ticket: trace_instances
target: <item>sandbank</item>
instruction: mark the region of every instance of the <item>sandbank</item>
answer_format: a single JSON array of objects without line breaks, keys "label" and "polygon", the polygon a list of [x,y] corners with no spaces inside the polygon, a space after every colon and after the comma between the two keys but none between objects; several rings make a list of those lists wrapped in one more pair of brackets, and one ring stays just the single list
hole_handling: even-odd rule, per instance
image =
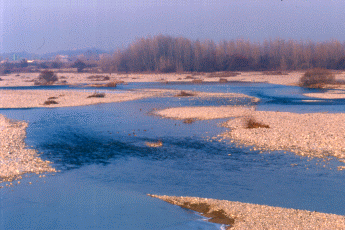
[{"label": "sandbank", "polygon": [[39,156],[36,150],[32,149],[28,149],[24,141],[26,134],[26,129],[28,124],[22,121],[12,121],[0,114],[0,142],[1,146],[0,151],[0,182],[6,181],[10,181],[25,173],[34,173],[51,172],[55,172],[55,168],[52,168],[49,161],[43,161]]},{"label": "sandbank", "polygon": [[201,212],[202,212],[205,217],[214,216],[215,222],[224,223],[223,221],[229,220],[231,226],[228,226],[227,229],[233,229],[250,230],[254,229],[258,230],[265,229],[275,229],[280,230],[284,229],[288,230],[293,229],[345,229],[345,217],[340,215],[322,213],[303,210],[285,208],[254,204],[212,199],[193,197],[160,196],[157,195],[148,195],[160,199],[175,205]]}]

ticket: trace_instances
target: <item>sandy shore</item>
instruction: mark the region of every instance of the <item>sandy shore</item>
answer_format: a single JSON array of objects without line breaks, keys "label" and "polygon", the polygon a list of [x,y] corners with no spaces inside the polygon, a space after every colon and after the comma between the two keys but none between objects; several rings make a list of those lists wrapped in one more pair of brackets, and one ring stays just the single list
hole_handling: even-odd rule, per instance
[{"label": "sandy shore", "polygon": [[[284,112],[256,111],[253,108],[224,106],[225,107],[190,107],[172,108],[156,111],[156,114],[167,118],[176,119],[189,119],[187,118],[200,119],[233,118],[222,125],[231,129],[221,136],[232,141],[240,145],[249,146],[255,146],[254,149],[265,150],[280,150],[291,151],[299,155],[322,158],[332,156],[344,160],[345,158],[345,122],[345,114],[312,113],[308,114],[301,114]],[[269,126],[269,128],[254,128],[250,129],[246,128],[246,122],[250,116],[258,122]]]},{"label": "sandy shore", "polygon": [[0,115],[0,142],[1,146],[0,151],[0,182],[6,181],[10,181],[14,179],[18,179],[18,175],[19,176],[25,173],[34,173],[51,172],[55,172],[55,169],[51,167],[49,161],[43,161],[38,155],[36,150],[32,149],[28,149],[24,141],[26,134],[27,123],[20,121],[11,121],[2,115]]},{"label": "sandy shore", "polygon": [[216,220],[213,222],[224,223],[230,223],[229,229],[252,230],[277,229],[281,230],[302,229],[345,229],[345,217],[338,215],[307,211],[303,210],[291,209],[261,205],[221,200],[203,198],[193,197],[183,197],[167,196],[149,195],[151,196],[179,206],[201,212],[208,217],[212,217]]}]

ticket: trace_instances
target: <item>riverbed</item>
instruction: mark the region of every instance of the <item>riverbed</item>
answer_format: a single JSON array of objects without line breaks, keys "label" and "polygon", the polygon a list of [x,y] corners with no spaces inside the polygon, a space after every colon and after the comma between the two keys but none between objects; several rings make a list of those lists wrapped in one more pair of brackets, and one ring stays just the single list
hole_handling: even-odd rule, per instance
[{"label": "riverbed", "polygon": [[[345,215],[342,205],[345,199],[343,182],[345,178],[343,171],[338,171],[339,162],[335,159],[313,159],[279,151],[263,152],[253,150],[249,147],[242,147],[228,141],[214,138],[228,129],[219,126],[225,119],[198,121],[189,124],[152,115],[152,111],[172,107],[187,106],[254,105],[257,110],[284,111],[299,113],[314,112],[344,112],[345,108],[343,99],[315,99],[302,96],[307,92],[299,87],[251,83],[216,84],[218,83],[196,84],[131,83],[118,87],[118,92],[140,88],[157,88],[202,91],[206,92],[241,93],[260,98],[261,102],[253,104],[246,100],[231,101],[218,99],[168,98],[145,98],[140,100],[64,108],[1,109],[0,113],[10,118],[28,122],[26,144],[41,153],[42,159],[50,161],[59,172],[53,174],[35,175],[26,175],[20,182],[2,183],[1,196],[1,229],[25,228],[30,229],[44,228],[53,229],[190,229],[220,229],[219,225],[207,223],[194,213],[146,196],[147,193],[166,195],[206,197],[220,199]],[[157,148],[148,147],[145,143],[161,141],[163,145]]]}]

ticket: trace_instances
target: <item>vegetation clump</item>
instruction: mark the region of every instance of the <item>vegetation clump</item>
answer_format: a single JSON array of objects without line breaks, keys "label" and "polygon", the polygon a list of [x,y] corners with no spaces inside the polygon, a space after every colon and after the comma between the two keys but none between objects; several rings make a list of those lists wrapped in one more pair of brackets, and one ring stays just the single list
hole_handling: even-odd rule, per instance
[{"label": "vegetation clump", "polygon": [[185,97],[194,96],[196,95],[192,93],[188,93],[188,92],[182,90],[179,94],[176,95],[176,97]]},{"label": "vegetation clump", "polygon": [[188,119],[184,119],[183,122],[183,123],[187,124],[191,124],[195,122],[197,120],[193,118],[186,118]]},{"label": "vegetation clump", "polygon": [[104,98],[105,97],[105,93],[99,93],[95,92],[95,93],[87,97],[88,98]]},{"label": "vegetation clump", "polygon": [[121,84],[125,82],[122,81],[114,81],[107,83],[103,86],[106,87],[115,87],[118,85],[116,84]]},{"label": "vegetation clump", "polygon": [[106,75],[92,75],[88,77],[87,78],[93,81],[103,81],[110,80],[110,77]]},{"label": "vegetation clump", "polygon": [[38,78],[34,81],[34,85],[51,85],[55,83],[58,79],[57,75],[52,71],[48,70],[45,70],[41,72]]},{"label": "vegetation clump", "polygon": [[237,76],[241,74],[240,72],[224,71],[220,71],[222,72],[215,72],[211,73],[206,77],[211,78],[218,78],[216,77],[222,78],[226,78],[233,77]]},{"label": "vegetation clump", "polygon": [[335,82],[335,77],[333,73],[330,70],[318,68],[317,68],[306,71],[305,73],[300,79],[300,86],[310,88],[324,88],[328,85],[336,83]]},{"label": "vegetation clump", "polygon": [[49,99],[43,103],[45,104],[43,105],[48,105],[57,104],[59,103],[53,100]]},{"label": "vegetation clump", "polygon": [[270,128],[269,125],[264,124],[255,120],[253,117],[250,117],[246,119],[245,124],[245,128],[249,129],[258,128]]},{"label": "vegetation clump", "polygon": [[191,83],[198,83],[196,84],[201,83],[204,81],[201,79],[195,79],[191,81],[193,82]]}]

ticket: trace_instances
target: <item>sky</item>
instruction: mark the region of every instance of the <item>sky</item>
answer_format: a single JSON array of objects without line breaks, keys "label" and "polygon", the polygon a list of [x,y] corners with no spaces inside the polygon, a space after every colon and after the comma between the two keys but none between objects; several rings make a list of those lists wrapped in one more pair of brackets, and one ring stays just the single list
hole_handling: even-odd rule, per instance
[{"label": "sky", "polygon": [[71,50],[89,48],[97,48],[107,50],[114,50],[118,48],[124,48],[134,41],[139,38],[162,34],[177,37],[184,37],[194,40],[204,40],[209,39],[218,42],[222,40],[244,39],[252,41],[260,41],[278,38],[320,42],[335,39],[345,42],[345,0],[159,0],[37,0],[0,0],[0,53],[17,52],[23,51],[40,54],[64,50]]}]

